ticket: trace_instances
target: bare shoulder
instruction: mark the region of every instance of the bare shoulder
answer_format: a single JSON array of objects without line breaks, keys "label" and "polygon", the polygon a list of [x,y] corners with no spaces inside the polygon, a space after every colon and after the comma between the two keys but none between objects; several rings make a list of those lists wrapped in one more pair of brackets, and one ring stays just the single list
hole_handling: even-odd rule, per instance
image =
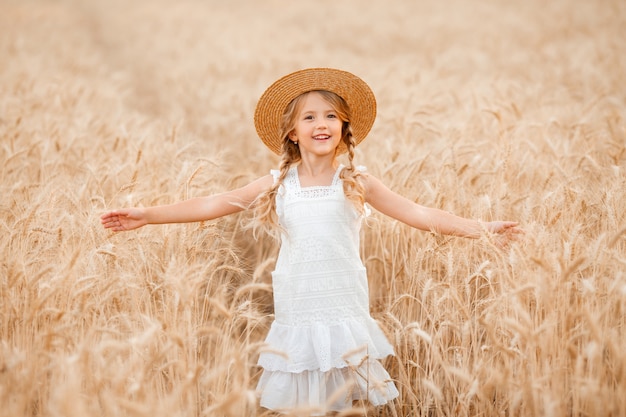
[{"label": "bare shoulder", "polygon": [[365,201],[378,211],[388,216],[404,222],[408,222],[407,214],[413,211],[418,207],[414,202],[395,192],[389,188],[378,178],[370,174],[362,174],[365,191]]},{"label": "bare shoulder", "polygon": [[232,190],[223,194],[227,197],[240,203],[248,204],[255,200],[260,195],[271,187],[274,181],[272,174],[267,174],[250,182],[242,187]]},{"label": "bare shoulder", "polygon": [[390,191],[384,184],[383,182],[373,175],[367,172],[363,172],[360,176],[363,185],[365,189],[366,197],[366,201],[370,196],[374,196],[378,193]]}]

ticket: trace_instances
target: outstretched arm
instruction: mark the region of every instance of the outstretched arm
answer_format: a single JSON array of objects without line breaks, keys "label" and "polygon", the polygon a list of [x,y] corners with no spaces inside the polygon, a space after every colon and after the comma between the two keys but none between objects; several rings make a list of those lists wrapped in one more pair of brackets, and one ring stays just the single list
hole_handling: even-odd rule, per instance
[{"label": "outstretched arm", "polygon": [[510,221],[478,222],[480,221],[460,217],[445,211],[420,205],[392,191],[376,178],[368,174],[364,174],[366,194],[366,201],[374,208],[382,213],[417,229],[448,235],[473,238],[479,238],[483,231],[500,234],[508,240],[514,240],[518,234],[523,233],[522,229],[518,228],[518,223]]},{"label": "outstretched arm", "polygon": [[248,207],[256,197],[271,186],[273,179],[271,175],[267,175],[243,187],[231,191],[204,197],[194,198],[175,204],[142,208],[138,207],[114,210],[102,215],[101,222],[105,228],[115,231],[123,231],[132,230],[148,224],[183,223],[210,220],[241,211]]}]

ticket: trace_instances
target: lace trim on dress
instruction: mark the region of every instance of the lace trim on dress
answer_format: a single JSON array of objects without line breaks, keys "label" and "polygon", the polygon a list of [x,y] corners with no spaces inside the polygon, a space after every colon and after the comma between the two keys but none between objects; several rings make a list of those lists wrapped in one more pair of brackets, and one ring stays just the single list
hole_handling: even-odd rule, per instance
[{"label": "lace trim on dress", "polygon": [[[293,195],[298,198],[307,199],[326,198],[335,195],[341,182],[340,179],[340,173],[345,166],[341,163],[334,176],[330,186],[321,186],[301,187],[297,172],[297,165],[290,167],[289,171],[284,181],[291,190],[294,190]],[[365,202],[364,207],[364,217],[369,217],[372,211],[369,205]],[[275,184],[280,174],[279,170],[272,169],[270,172],[274,179]],[[278,192],[281,197],[284,197],[285,189],[285,183],[279,188]],[[361,172],[367,172],[367,167],[360,165],[355,168]],[[282,211],[282,201],[277,204],[278,213]]]},{"label": "lace trim on dress", "polygon": [[340,165],[337,169],[329,186],[316,186],[302,187],[299,180],[297,169],[297,165],[293,165],[290,169],[285,179],[285,181],[287,188],[293,190],[294,195],[299,198],[308,199],[312,199],[329,197],[335,195],[337,191],[338,185],[341,185],[339,175],[344,166]]}]

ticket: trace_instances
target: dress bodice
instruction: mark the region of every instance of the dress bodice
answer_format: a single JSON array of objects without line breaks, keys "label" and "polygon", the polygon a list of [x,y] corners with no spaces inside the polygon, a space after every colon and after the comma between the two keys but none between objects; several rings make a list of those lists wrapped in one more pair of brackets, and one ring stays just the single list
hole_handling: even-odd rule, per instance
[{"label": "dress bodice", "polygon": [[291,265],[295,267],[299,264],[313,262],[320,268],[320,262],[333,262],[339,260],[354,262],[356,267],[362,267],[359,255],[359,236],[361,219],[352,202],[346,199],[340,174],[344,166],[339,166],[330,185],[322,186],[301,187],[296,166],[292,166],[278,191],[276,202],[276,207],[279,223],[283,230],[281,249],[277,267]]}]

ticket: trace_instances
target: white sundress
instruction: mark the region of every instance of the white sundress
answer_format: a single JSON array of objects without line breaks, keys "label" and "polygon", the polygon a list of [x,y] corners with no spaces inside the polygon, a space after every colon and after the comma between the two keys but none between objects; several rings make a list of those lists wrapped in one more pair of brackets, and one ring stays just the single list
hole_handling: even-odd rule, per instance
[{"label": "white sundress", "polygon": [[[276,209],[280,225],[285,228],[275,269],[272,275],[275,317],[266,339],[268,348],[261,353],[258,363],[264,370],[257,387],[261,394],[260,405],[268,409],[285,411],[301,408],[316,410],[313,414],[322,415],[328,411],[339,411],[351,407],[353,400],[367,399],[372,405],[381,405],[398,396],[398,392],[389,375],[378,360],[393,354],[393,349],[375,320],[370,316],[368,287],[366,271],[359,254],[361,217],[351,202],[346,199],[339,175],[344,166],[339,166],[330,186],[300,187],[296,164],[290,169],[276,196]],[[271,171],[276,180],[279,171]]]}]

